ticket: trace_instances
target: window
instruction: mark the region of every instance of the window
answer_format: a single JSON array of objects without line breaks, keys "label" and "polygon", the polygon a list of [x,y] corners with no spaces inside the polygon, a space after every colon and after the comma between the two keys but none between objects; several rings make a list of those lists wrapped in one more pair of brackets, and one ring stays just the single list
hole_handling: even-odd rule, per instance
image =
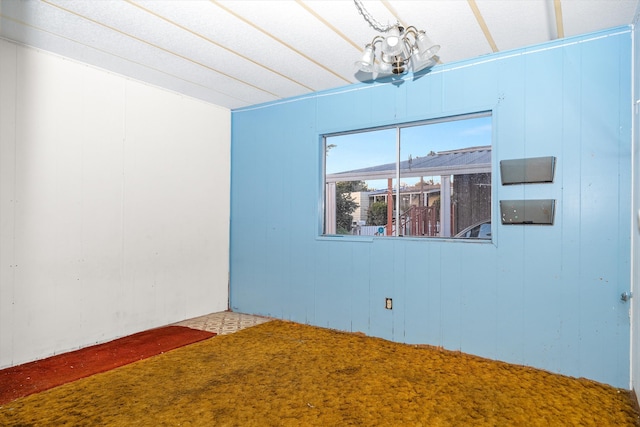
[{"label": "window", "polygon": [[325,165],[325,209],[324,234],[461,238],[491,239],[491,155],[492,125],[490,112],[474,114],[362,131],[328,135],[324,135]]}]

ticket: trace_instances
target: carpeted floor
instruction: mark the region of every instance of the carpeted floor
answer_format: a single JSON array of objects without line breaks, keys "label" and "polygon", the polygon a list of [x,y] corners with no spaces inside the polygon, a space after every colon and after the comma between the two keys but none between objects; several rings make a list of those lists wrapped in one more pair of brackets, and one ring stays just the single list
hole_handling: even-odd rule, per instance
[{"label": "carpeted floor", "polygon": [[150,330],[128,336],[105,343],[93,346],[5,369],[0,371],[0,405],[25,396],[42,391],[98,373],[103,372],[183,346],[209,338],[217,334],[213,333],[179,326],[170,326]]},{"label": "carpeted floor", "polygon": [[57,426],[62,425],[89,426],[438,426],[639,426],[639,415],[629,392],[598,383],[429,347],[405,345],[369,337],[281,321],[271,321],[233,334],[216,337],[20,399],[0,406],[0,426]]}]

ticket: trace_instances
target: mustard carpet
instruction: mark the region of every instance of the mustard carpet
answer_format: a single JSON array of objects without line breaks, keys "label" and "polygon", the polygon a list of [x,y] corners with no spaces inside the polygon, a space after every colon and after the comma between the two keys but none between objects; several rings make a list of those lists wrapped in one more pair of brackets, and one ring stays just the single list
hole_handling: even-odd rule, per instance
[{"label": "mustard carpet", "polygon": [[13,426],[350,426],[639,426],[639,415],[629,392],[583,379],[576,379],[537,370],[429,347],[398,344],[374,338],[281,321],[272,321],[228,335],[219,336],[8,403],[0,406],[0,425]]}]

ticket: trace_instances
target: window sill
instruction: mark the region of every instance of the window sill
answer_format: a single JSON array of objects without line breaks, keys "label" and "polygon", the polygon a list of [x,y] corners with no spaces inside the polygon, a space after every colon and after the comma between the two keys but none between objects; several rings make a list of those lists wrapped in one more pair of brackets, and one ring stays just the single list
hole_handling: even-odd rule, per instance
[{"label": "window sill", "polygon": [[321,235],[316,237],[316,240],[321,241],[346,242],[367,243],[371,243],[375,241],[398,240],[405,240],[419,242],[457,243],[464,242],[464,244],[493,244],[493,239],[487,239],[465,238],[438,237],[392,236],[366,236],[344,235]]},{"label": "window sill", "polygon": [[344,235],[321,235],[316,238],[316,240],[323,241],[334,241],[343,242],[347,241],[349,242],[368,243],[372,243],[375,239],[371,236],[366,236]]}]

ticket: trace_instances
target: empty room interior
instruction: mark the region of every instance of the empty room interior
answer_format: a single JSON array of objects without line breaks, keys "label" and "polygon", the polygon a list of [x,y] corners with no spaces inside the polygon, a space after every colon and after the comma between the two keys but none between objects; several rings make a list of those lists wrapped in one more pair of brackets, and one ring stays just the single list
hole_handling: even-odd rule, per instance
[{"label": "empty room interior", "polygon": [[[270,323],[337,331],[419,349],[426,347],[593,382],[628,392],[634,402],[640,386],[640,37],[634,32],[640,12],[639,0],[224,1],[76,0],[0,0],[0,372],[143,332],[219,316],[245,322],[235,336]],[[228,339],[220,328],[211,341]],[[337,425],[368,423],[344,418]],[[319,404],[305,401],[306,409],[318,409]]]}]

